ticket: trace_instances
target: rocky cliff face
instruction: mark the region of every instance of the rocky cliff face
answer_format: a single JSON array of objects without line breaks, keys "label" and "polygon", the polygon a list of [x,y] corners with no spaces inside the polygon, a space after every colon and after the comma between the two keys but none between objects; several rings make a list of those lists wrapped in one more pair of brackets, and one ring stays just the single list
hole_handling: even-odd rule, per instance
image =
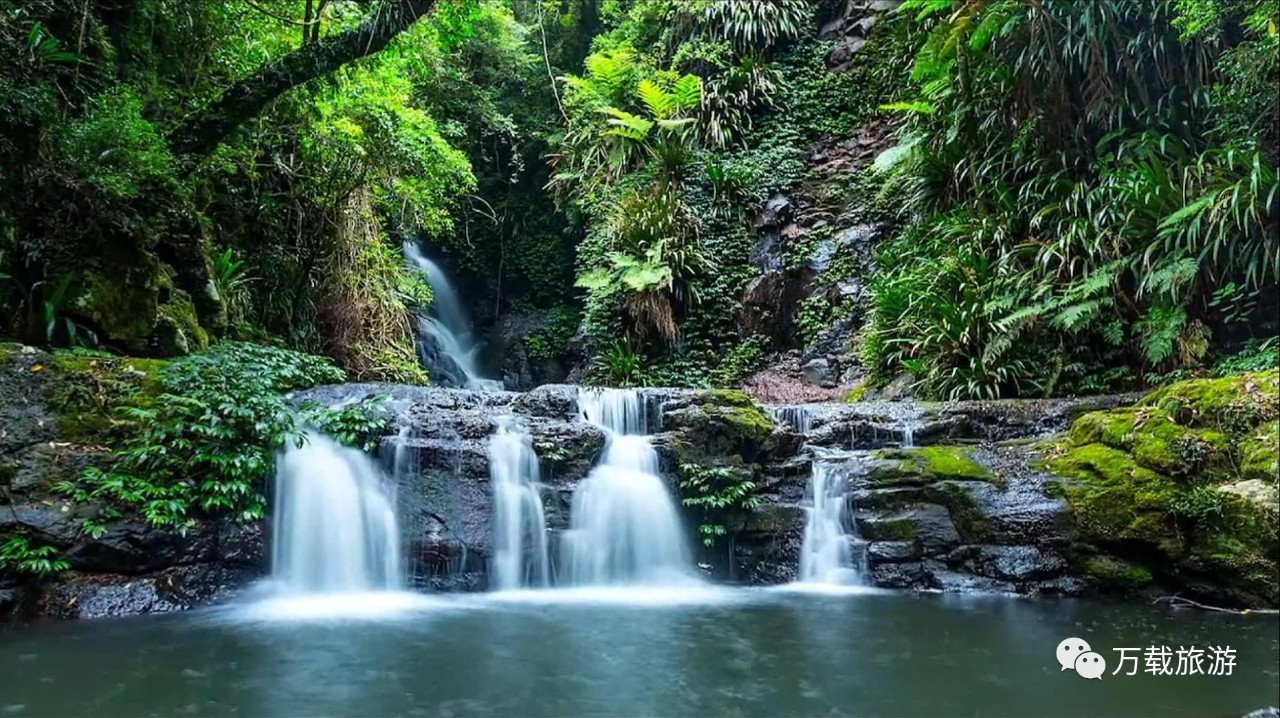
[{"label": "rocky cliff face", "polygon": [[[1207,599],[1232,603],[1275,604],[1275,487],[1275,372],[1221,385],[1193,384],[1151,395],[1067,401],[1004,401],[919,405],[892,401],[763,408],[742,392],[642,389],[667,485],[679,496],[684,471],[713,468],[753,484],[759,507],[722,516],[727,534],[700,554],[700,566],[711,580],[770,585],[795,580],[805,520],[806,488],[814,461],[839,461],[851,516],[865,552],[865,577],[875,585],[905,589],[1045,594],[1184,590]],[[146,527],[137,519],[114,520],[100,537],[84,536],[78,518],[93,508],[76,504],[53,488],[102,456],[90,437],[110,426],[78,427],[55,409],[70,369],[43,353],[9,351],[0,377],[0,538],[22,534],[57,548],[70,569],[40,583],[4,577],[0,599],[41,615],[80,617],[173,610],[223,597],[266,572],[262,527],[205,519],[185,536]],[[571,493],[596,462],[607,440],[600,429],[580,419],[574,386],[549,385],[521,394],[368,384],[314,388],[293,398],[333,404],[383,396],[384,428],[380,454],[397,483],[397,500],[415,585],[422,590],[485,590],[493,524],[487,439],[501,422],[514,420],[528,430],[539,461],[554,562],[557,535],[567,526]],[[1165,463],[1148,430],[1167,446],[1202,457],[1204,472]],[[113,366],[119,377],[145,380],[146,367]],[[1144,488],[1154,482],[1149,473],[1164,477],[1158,506]],[[1211,521],[1188,514],[1197,507],[1227,513]],[[1238,448],[1228,450],[1219,436],[1244,436]],[[685,522],[691,533],[702,517],[690,508]],[[1100,452],[1132,463],[1097,463]],[[1186,437],[1206,443],[1198,454]],[[1242,405],[1252,412],[1231,420]]]}]

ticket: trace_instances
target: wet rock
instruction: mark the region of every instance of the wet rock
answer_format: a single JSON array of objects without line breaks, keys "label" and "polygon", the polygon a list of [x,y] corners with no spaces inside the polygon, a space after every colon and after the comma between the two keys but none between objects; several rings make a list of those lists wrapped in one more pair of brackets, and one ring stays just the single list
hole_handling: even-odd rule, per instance
[{"label": "wet rock", "polygon": [[597,461],[602,452],[607,439],[603,429],[581,420],[569,422],[551,421],[530,423],[530,431],[534,450],[540,461],[544,481],[556,482],[571,481],[575,482],[584,478]]},{"label": "wet rock", "polygon": [[832,379],[832,373],[829,361],[823,358],[819,358],[811,360],[805,364],[802,370],[804,380],[808,383],[818,385],[830,383]]},{"label": "wet rock", "polygon": [[866,548],[868,559],[878,563],[896,563],[919,560],[920,556],[920,550],[918,544],[914,541],[880,541],[869,543]]},{"label": "wet rock", "polygon": [[1066,568],[1066,561],[1061,557],[1044,551],[1034,546],[1023,545],[1015,546],[1001,546],[983,545],[962,547],[947,558],[949,564],[962,566],[970,573],[991,578],[1019,582],[1048,579],[1060,575]]},{"label": "wet rock", "polygon": [[517,413],[525,416],[558,419],[568,421],[577,417],[579,413],[578,397],[578,388],[567,385],[544,385],[533,389],[521,395],[512,402],[512,409]]},{"label": "wet rock", "polygon": [[251,578],[235,570],[216,564],[174,567],[154,576],[138,577],[105,574],[89,574],[73,575],[40,598],[42,614],[60,618],[96,618],[178,611],[230,597]]},{"label": "wet rock", "polygon": [[910,563],[880,563],[872,565],[870,572],[870,577],[874,585],[885,588],[912,589],[927,587],[928,577],[922,564],[917,562]]},{"label": "wet rock", "polygon": [[767,200],[754,222],[755,227],[759,230],[780,228],[791,216],[793,208],[790,198],[782,194],[777,194]]},{"label": "wet rock", "polygon": [[945,592],[968,593],[985,593],[1014,594],[1018,592],[1016,585],[1010,582],[950,570],[942,564],[932,561],[926,568],[932,587]]}]

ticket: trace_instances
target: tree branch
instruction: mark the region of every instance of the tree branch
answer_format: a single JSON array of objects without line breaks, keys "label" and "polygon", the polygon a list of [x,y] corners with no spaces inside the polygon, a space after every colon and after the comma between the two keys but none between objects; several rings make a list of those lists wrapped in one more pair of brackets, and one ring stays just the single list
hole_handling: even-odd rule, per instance
[{"label": "tree branch", "polygon": [[372,16],[353,29],[315,41],[266,64],[255,73],[233,84],[205,109],[187,119],[170,137],[170,146],[184,165],[183,173],[190,172],[198,160],[211,152],[243,123],[257,116],[274,100],[292,88],[328,74],[353,61],[380,52],[395,37],[406,30],[431,10],[438,0],[382,0]]},{"label": "tree branch", "polygon": [[1264,608],[1252,608],[1239,610],[1208,605],[1175,595],[1156,598],[1153,603],[1157,604],[1166,603],[1175,608],[1182,608],[1191,607],[1214,612],[1228,613],[1247,616],[1256,614],[1273,615],[1280,613],[1280,610]]}]

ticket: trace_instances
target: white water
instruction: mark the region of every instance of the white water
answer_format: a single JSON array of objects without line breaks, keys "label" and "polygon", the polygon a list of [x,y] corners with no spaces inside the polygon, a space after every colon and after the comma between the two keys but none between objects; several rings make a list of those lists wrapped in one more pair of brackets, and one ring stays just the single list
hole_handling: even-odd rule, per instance
[{"label": "white water", "polygon": [[468,316],[455,289],[442,269],[423,254],[415,242],[409,241],[403,245],[404,254],[409,263],[423,275],[432,292],[432,300],[429,313],[419,317],[418,338],[420,359],[433,371],[433,376],[442,379],[447,383],[470,389],[485,391],[500,391],[504,388],[501,381],[483,377],[477,362],[478,347],[472,335]]},{"label": "white water", "polygon": [[576,489],[572,502],[570,528],[564,535],[562,548],[567,583],[576,586],[605,585],[681,585],[695,582],[692,561],[676,505],[658,474],[658,457],[646,432],[643,401],[636,391],[611,389],[592,390],[582,389],[578,399],[585,419],[607,431],[608,442],[601,461]]},{"label": "white water", "polygon": [[776,422],[788,426],[795,432],[799,434],[807,434],[812,430],[813,418],[812,412],[807,406],[784,406],[773,409],[773,415]]},{"label": "white water", "polygon": [[385,476],[364,452],[341,446],[326,436],[311,432],[301,447],[291,445],[277,458],[276,497],[273,526],[272,579],[285,592],[292,595],[337,594],[398,590],[404,586],[399,533],[392,500],[385,488]]},{"label": "white water", "polygon": [[799,566],[799,580],[803,583],[829,585],[856,585],[863,583],[858,568],[862,561],[855,561],[855,544],[859,544],[854,522],[848,512],[848,466],[818,455],[813,461],[809,486],[810,505],[805,507],[806,520]]},{"label": "white water", "polygon": [[494,522],[495,530],[492,572],[494,587],[499,590],[511,590],[526,587],[547,587],[550,583],[546,525],[543,502],[539,493],[539,476],[538,459],[532,448],[529,435],[510,422],[501,424],[489,440],[488,452],[494,503]]}]

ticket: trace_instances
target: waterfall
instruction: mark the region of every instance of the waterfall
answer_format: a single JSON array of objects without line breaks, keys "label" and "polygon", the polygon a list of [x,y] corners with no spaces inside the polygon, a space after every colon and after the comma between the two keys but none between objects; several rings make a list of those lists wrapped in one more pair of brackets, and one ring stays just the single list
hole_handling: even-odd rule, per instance
[{"label": "waterfall", "polygon": [[568,582],[573,585],[668,585],[694,582],[692,561],[675,502],[658,474],[658,457],[647,434],[643,401],[635,390],[580,390],[579,402],[584,418],[607,431],[608,439],[603,458],[574,492],[569,529],[564,535],[562,550]]},{"label": "waterfall", "polygon": [[494,587],[499,590],[509,590],[527,586],[546,587],[550,584],[545,514],[539,490],[539,476],[538,459],[532,448],[529,435],[508,419],[503,421],[489,440],[488,450],[494,505],[494,552],[492,562]]},{"label": "waterfall", "polygon": [[855,585],[861,583],[860,569],[864,562],[861,555],[855,555],[855,547],[862,548],[862,543],[856,534],[856,526],[848,512],[848,484],[849,466],[828,456],[816,456],[813,461],[809,486],[810,506],[805,507],[806,519],[799,568],[799,578],[802,583]]},{"label": "waterfall", "polygon": [[808,434],[812,429],[812,411],[807,406],[784,406],[773,409],[773,414],[775,421],[792,429],[796,434]]},{"label": "waterfall", "polygon": [[276,491],[273,526],[272,576],[287,592],[305,594],[330,594],[400,589],[404,586],[399,533],[393,503],[384,486],[384,476],[372,459],[358,450],[341,446],[329,438],[311,431],[302,447],[291,445],[277,458]]},{"label": "waterfall", "polygon": [[418,317],[418,351],[421,362],[430,369],[433,378],[440,384],[484,391],[502,391],[502,381],[483,378],[477,364],[478,348],[472,336],[469,319],[457,292],[441,268],[423,254],[415,242],[409,241],[403,245],[404,254],[410,265],[423,275],[432,292],[432,302],[428,313]]}]

